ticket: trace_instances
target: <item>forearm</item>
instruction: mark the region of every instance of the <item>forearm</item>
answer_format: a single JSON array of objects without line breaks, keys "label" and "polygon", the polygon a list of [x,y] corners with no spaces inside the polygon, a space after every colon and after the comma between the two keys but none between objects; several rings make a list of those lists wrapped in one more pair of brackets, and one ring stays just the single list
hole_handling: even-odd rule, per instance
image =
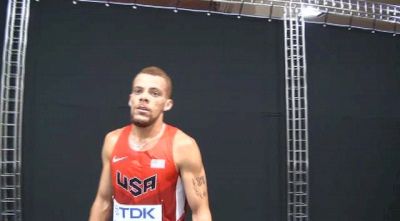
[{"label": "forearm", "polygon": [[90,212],[89,221],[109,221],[111,217],[112,207],[112,203],[107,201],[99,200],[96,199],[95,202],[94,202]]}]

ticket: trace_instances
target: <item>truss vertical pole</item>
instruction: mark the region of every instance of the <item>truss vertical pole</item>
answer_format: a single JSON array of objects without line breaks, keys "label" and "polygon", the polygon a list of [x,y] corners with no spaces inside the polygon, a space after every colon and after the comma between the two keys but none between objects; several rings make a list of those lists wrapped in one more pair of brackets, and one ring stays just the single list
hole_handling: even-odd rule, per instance
[{"label": "truss vertical pole", "polygon": [[286,83],[285,87],[286,95],[287,146],[287,221],[309,221],[309,185],[308,181],[309,173],[308,144],[308,116],[306,66],[305,39],[305,26],[304,19],[301,14],[299,4],[290,3],[285,7],[284,18],[285,63],[285,75]]},{"label": "truss vertical pole", "polygon": [[22,129],[22,120],[23,100],[26,50],[30,0],[8,0],[7,15],[5,29],[4,44],[2,61],[3,63],[1,75],[0,110],[0,206],[0,220],[5,221],[22,221],[21,187]]}]

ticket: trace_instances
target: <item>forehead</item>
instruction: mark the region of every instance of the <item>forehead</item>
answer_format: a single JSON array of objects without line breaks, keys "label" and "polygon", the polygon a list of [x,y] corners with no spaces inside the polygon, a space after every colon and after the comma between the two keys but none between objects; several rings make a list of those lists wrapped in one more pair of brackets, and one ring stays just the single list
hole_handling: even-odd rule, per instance
[{"label": "forehead", "polygon": [[133,87],[137,87],[152,88],[157,88],[165,90],[167,89],[167,83],[165,79],[159,76],[156,76],[144,73],[139,73],[135,78],[133,82]]}]

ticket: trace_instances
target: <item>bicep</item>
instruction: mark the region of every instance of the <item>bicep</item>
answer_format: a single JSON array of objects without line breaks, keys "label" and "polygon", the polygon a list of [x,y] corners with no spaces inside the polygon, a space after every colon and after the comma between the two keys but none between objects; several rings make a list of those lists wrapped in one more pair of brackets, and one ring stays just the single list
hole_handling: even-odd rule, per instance
[{"label": "bicep", "polygon": [[102,171],[100,177],[100,179],[96,196],[90,212],[89,221],[109,220],[112,210],[112,201],[113,189],[111,180],[110,165],[110,158],[111,154],[114,144],[115,136],[111,136],[110,133],[106,136],[103,146],[102,151]]},{"label": "bicep", "polygon": [[102,151],[102,170],[99,183],[97,197],[99,197],[103,200],[111,201],[113,192],[112,184],[111,180],[110,163],[110,158],[112,150],[112,143],[113,143],[108,136],[105,139]]},{"label": "bicep", "polygon": [[189,205],[193,212],[199,209],[204,208],[208,208],[208,200],[207,183],[205,170],[202,161],[200,152],[197,145],[193,140],[193,144],[187,146],[181,149],[180,158],[180,163],[179,167],[181,176],[183,181],[185,192]]},{"label": "bicep", "polygon": [[112,187],[111,181],[110,166],[108,162],[107,164],[103,164],[103,166],[100,178],[98,190],[97,197],[99,197],[103,200],[111,201],[113,192]]},{"label": "bicep", "polygon": [[196,173],[192,171],[186,171],[181,173],[185,191],[190,208],[195,211],[196,210],[203,206],[209,205],[208,204],[208,198],[207,187],[206,176],[204,170],[205,169],[203,169]]}]

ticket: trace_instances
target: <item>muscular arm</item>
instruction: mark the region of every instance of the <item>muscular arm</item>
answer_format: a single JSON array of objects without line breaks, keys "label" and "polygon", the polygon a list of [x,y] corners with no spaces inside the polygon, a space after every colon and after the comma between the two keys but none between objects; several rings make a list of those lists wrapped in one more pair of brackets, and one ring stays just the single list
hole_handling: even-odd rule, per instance
[{"label": "muscular arm", "polygon": [[191,138],[181,132],[178,132],[174,144],[174,154],[176,163],[180,171],[181,176],[183,181],[185,192],[189,205],[192,211],[192,221],[212,221],[211,214],[209,207],[207,187],[206,176],[199,149],[195,141]]},{"label": "muscular arm", "polygon": [[116,139],[115,132],[110,132],[105,138],[105,139],[102,151],[102,163],[103,165],[99,183],[98,191],[95,198],[94,202],[91,208],[90,214],[89,221],[106,221],[110,219],[112,211],[112,197],[113,191],[111,182],[110,165],[110,158]]}]

